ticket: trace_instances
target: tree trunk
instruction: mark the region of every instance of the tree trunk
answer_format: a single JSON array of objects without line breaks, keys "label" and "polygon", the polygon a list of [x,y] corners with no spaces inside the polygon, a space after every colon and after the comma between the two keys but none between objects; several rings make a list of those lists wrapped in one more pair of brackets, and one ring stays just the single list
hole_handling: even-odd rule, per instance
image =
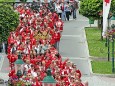
[{"label": "tree trunk", "polygon": [[103,40],[102,31],[103,33],[103,28],[101,26],[100,30],[101,28],[101,42]]},{"label": "tree trunk", "polygon": [[101,21],[101,19],[98,19],[98,28],[100,29],[102,24]]},{"label": "tree trunk", "polygon": [[100,19],[98,23],[99,24],[98,28],[101,29],[101,40],[103,40],[102,31],[103,33],[103,26],[102,22],[103,24],[102,19]]}]

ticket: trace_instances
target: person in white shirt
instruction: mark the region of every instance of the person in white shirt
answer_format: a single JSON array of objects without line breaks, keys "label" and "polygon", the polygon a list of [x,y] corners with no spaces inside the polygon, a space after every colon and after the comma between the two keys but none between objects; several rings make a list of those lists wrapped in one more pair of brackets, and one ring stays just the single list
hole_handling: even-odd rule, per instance
[{"label": "person in white shirt", "polygon": [[26,63],[24,66],[24,74],[26,75],[29,70],[31,70],[31,68],[30,59],[29,61],[27,58]]},{"label": "person in white shirt", "polygon": [[55,9],[57,13],[60,18],[62,17],[62,13],[61,4],[59,3],[57,3],[55,7]]},{"label": "person in white shirt", "polygon": [[31,65],[31,71],[32,77],[35,77],[33,78],[37,77],[37,73],[36,73],[33,65]]},{"label": "person in white shirt", "polygon": [[13,44],[11,49],[12,55],[17,49],[17,48],[15,44]]},{"label": "person in white shirt", "polygon": [[41,45],[39,42],[40,41],[38,41],[35,47],[35,49],[37,52],[38,55],[40,53]]}]

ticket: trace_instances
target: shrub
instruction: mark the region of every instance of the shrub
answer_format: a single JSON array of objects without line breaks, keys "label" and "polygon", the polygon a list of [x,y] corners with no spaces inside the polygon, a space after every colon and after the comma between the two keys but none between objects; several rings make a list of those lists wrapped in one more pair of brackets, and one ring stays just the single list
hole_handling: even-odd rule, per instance
[{"label": "shrub", "polygon": [[2,42],[7,40],[8,35],[9,37],[9,32],[13,31],[14,30],[15,30],[19,23],[19,17],[18,13],[14,11],[11,5],[5,4],[0,3],[0,35],[1,33],[0,37],[1,35],[0,39]]}]

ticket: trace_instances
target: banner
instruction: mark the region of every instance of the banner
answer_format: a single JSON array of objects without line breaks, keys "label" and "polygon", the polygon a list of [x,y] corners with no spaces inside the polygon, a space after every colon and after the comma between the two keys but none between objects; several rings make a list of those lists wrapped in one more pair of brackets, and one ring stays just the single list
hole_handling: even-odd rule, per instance
[{"label": "banner", "polygon": [[111,0],[103,0],[103,29],[102,36],[105,37],[106,36],[107,28],[107,20],[110,8],[111,4]]}]

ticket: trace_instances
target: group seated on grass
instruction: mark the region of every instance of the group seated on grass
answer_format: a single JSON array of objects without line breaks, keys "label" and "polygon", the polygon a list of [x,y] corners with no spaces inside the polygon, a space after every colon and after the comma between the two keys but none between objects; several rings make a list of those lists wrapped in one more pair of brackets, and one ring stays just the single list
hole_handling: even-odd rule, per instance
[{"label": "group seated on grass", "polygon": [[10,65],[11,69],[9,76],[13,83],[15,84],[16,81],[18,77],[17,78],[16,71],[14,66],[14,62],[18,59],[18,54],[20,53],[22,58],[25,63],[24,67],[23,74],[20,78],[22,81],[31,83],[32,86],[42,86],[42,80],[47,76],[46,71],[49,67],[52,70],[52,72],[51,70],[52,75],[56,81],[56,86],[87,86],[87,81],[84,85],[81,80],[81,73],[79,69],[78,70],[76,66],[74,63],[70,62],[68,58],[64,61],[62,61],[62,58],[60,54],[59,53],[59,44],[58,44],[60,40],[62,31],[63,31],[63,22],[59,19],[57,14],[54,11],[53,13],[44,6],[41,6],[39,12],[31,10],[31,9],[25,6],[26,4],[25,5],[21,5],[17,6],[15,10],[18,12],[19,12],[20,16],[19,20],[20,22],[18,26],[15,31],[11,32],[9,37],[8,40],[8,53],[7,57],[9,60]]}]

